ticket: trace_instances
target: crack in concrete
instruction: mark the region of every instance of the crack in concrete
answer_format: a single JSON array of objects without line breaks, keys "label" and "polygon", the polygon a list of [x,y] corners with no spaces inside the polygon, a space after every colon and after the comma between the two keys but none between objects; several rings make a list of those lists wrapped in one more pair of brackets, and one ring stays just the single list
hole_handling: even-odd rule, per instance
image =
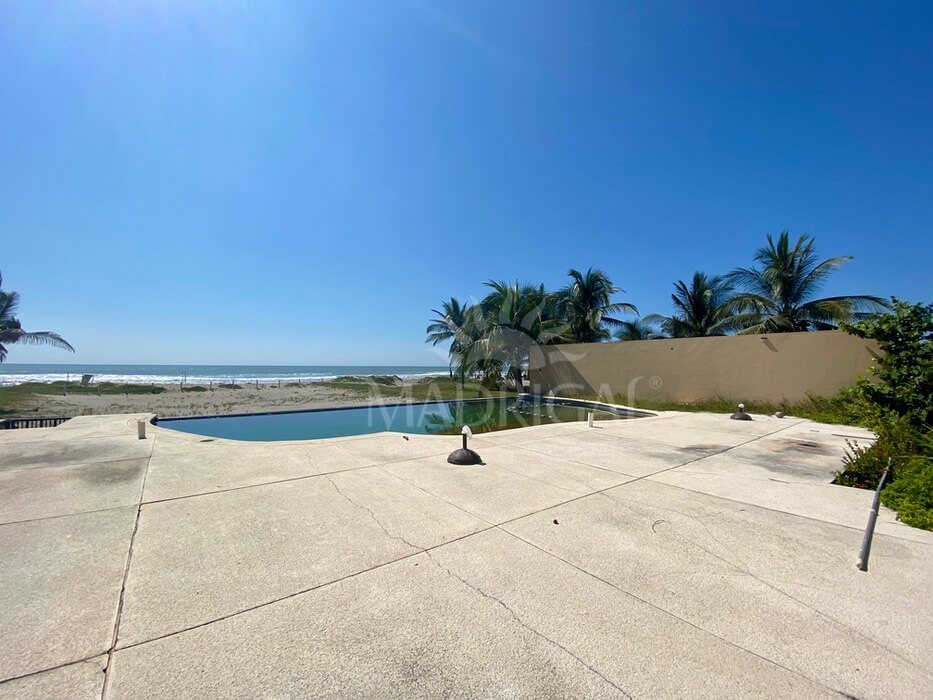
[{"label": "crack in concrete", "polygon": [[470,583],[456,574],[449,568],[444,566],[435,559],[427,549],[424,553],[432,563],[449,576],[476,593],[502,607],[519,626],[557,648],[585,667],[592,673],[614,688],[627,698],[632,700],[632,696],[621,687],[607,677],[601,672],[561,644],[528,624],[508,605],[502,600],[486,592]]},{"label": "crack in concrete", "polygon": [[112,677],[112,663],[118,640],[128,581],[133,555],[133,550],[141,519],[141,512],[144,502],[146,482],[156,439],[156,435],[153,434],[145,470],[140,488],[139,498],[134,526],[130,539],[122,584],[118,600],[113,632],[110,646],[106,651],[107,656],[104,667],[104,682],[101,689],[101,700],[106,700]]},{"label": "crack in concrete", "polygon": [[410,542],[403,537],[399,535],[392,534],[375,515],[372,510],[361,504],[355,501],[342,491],[328,474],[323,476],[334,488],[337,493],[354,506],[366,512],[377,526],[389,537],[400,541],[410,547],[419,551],[425,551],[425,548],[414,544]]},{"label": "crack in concrete", "polygon": [[383,465],[379,465],[375,467],[387,475],[405,483],[433,498],[435,498],[472,517],[490,526],[494,526],[495,524],[464,508],[427,489],[408,479],[385,469]]},{"label": "crack in concrete", "polygon": [[[746,576],[773,591],[789,599],[827,621],[857,635],[869,643],[883,650],[924,674],[930,675],[930,671],[872,636],[803,601],[777,585],[763,578],[752,571],[750,566],[728,546],[716,537],[703,521],[704,517],[714,518],[718,514],[694,515],[672,508],[652,504],[650,507],[678,514],[699,524],[710,538],[738,560],[733,561],[711,550],[690,537],[673,535],[676,539],[696,547],[724,564],[734,572]],[[607,493],[602,493],[602,495],[631,507],[632,502],[624,502]],[[697,624],[698,628],[713,634],[713,632]],[[524,540],[508,530],[503,530],[510,534]],[[803,675],[802,671],[795,669],[795,671]],[[647,515],[648,511],[644,509],[643,514]],[[564,560],[552,554],[556,558]]]}]

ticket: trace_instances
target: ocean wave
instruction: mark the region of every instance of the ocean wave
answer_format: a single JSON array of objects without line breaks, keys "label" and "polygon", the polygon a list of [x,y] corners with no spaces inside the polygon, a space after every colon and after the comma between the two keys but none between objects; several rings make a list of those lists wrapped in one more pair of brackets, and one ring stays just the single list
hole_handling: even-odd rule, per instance
[{"label": "ocean wave", "polygon": [[[253,384],[257,381],[261,384],[294,383],[299,381],[313,383],[333,380],[340,376],[355,376],[366,377],[377,376],[377,373],[364,374],[354,373],[350,367],[344,373],[284,373],[280,374],[244,373],[197,375],[179,373],[174,375],[154,374],[112,374],[104,373],[92,375],[92,383],[137,384],[180,384],[199,385],[235,383],[240,384]],[[0,386],[13,386],[25,383],[51,383],[61,381],[79,382],[83,376],[79,373],[47,372],[43,373],[0,374]],[[408,373],[387,372],[384,374],[391,374],[407,381],[417,380],[428,377],[446,376],[448,371],[428,371]]]}]

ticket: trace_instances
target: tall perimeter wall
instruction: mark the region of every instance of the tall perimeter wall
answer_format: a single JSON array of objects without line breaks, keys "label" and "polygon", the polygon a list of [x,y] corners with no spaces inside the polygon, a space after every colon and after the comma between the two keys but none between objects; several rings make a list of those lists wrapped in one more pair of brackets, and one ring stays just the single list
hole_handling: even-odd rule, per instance
[{"label": "tall perimeter wall", "polygon": [[876,341],[860,339],[840,331],[674,339],[543,346],[532,349],[529,364],[529,382],[532,393],[566,395],[577,393],[625,396],[630,403],[642,400],[666,400],[689,401],[720,396],[737,400],[800,401],[811,395],[831,395],[855,382],[881,353]]}]

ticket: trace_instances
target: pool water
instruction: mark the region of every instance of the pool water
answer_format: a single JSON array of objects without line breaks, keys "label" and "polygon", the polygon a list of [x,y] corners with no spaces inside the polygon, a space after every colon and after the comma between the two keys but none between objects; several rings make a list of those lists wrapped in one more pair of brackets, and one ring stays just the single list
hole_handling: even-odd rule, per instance
[{"label": "pool water", "polygon": [[[475,433],[560,422],[586,420],[588,409],[574,406],[535,402],[519,399],[452,402],[438,402],[260,414],[172,419],[159,419],[158,424],[167,428],[209,437],[253,441],[303,440],[368,434],[386,431],[415,434],[459,434],[465,424]],[[633,412],[595,410],[596,420],[615,420],[637,417]]]}]

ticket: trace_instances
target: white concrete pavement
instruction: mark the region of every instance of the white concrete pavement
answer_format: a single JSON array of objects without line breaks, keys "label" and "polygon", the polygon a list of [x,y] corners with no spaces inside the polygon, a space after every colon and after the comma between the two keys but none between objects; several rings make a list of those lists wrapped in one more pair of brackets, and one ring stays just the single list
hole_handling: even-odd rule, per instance
[{"label": "white concrete pavement", "polygon": [[280,697],[364,696],[653,697],[930,697],[933,693],[933,534],[906,527],[885,509],[879,520],[868,573],[854,567],[872,493],[830,485],[847,439],[871,440],[866,431],[787,418],[738,422],[719,415],[671,413],[636,420],[542,426],[479,436],[472,441],[486,465],[460,468],[445,462],[459,437],[389,434],[287,443],[238,443],[150,427],[148,440],[136,439],[135,416],[78,417],[57,428],[0,432],[0,631],[0,698]]}]

